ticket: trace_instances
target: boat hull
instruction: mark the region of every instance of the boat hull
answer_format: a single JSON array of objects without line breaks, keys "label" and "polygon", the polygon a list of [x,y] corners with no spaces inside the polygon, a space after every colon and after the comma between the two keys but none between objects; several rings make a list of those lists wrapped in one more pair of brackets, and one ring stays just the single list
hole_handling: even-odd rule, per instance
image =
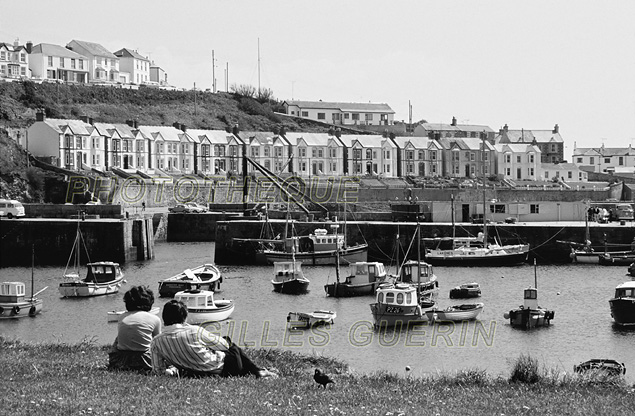
[{"label": "boat hull", "polygon": [[478,290],[459,288],[455,288],[450,290],[450,292],[449,297],[453,299],[470,298],[476,298],[481,296],[481,292],[480,289]]},{"label": "boat hull", "polygon": [[379,282],[370,282],[372,283],[358,284],[334,283],[325,285],[324,288],[327,296],[334,297],[350,297],[374,295]]},{"label": "boat hull", "polygon": [[205,264],[189,270],[188,274],[183,272],[169,278],[159,281],[159,297],[174,297],[177,292],[190,290],[205,290],[215,292],[220,291],[220,285],[222,281],[222,276],[220,271],[215,265],[209,264]]},{"label": "boat hull", "polygon": [[544,326],[550,326],[550,320],[554,318],[555,312],[542,309],[527,309],[523,308],[510,311],[509,314],[510,324],[515,327],[527,329]]},{"label": "boat hull", "polygon": [[481,303],[478,304],[462,305],[453,306],[451,310],[430,310],[424,312],[429,321],[467,321],[476,319],[483,309],[484,305]]},{"label": "boat hull", "polygon": [[599,256],[599,264],[607,266],[628,266],[635,261],[635,253],[630,254],[616,255],[607,255],[603,254]]},{"label": "boat hull", "polygon": [[100,283],[88,282],[83,281],[62,283],[60,284],[59,289],[60,294],[64,297],[89,297],[106,295],[118,293],[123,282],[123,278],[119,278],[109,282]]},{"label": "boat hull", "polygon": [[579,251],[574,251],[572,255],[573,257],[573,261],[577,263],[584,264],[599,264],[599,259],[600,253]]},{"label": "boat hull", "polygon": [[485,267],[502,266],[511,266],[520,265],[526,262],[528,257],[528,247],[518,252],[495,254],[488,254],[484,251],[480,253],[476,251],[472,251],[464,253],[450,250],[432,250],[426,254],[425,261],[434,266],[455,266],[470,267],[481,266]]},{"label": "boat hull", "polygon": [[616,298],[609,300],[610,306],[611,314],[616,324],[626,326],[635,326],[635,298]]},{"label": "boat hull", "polygon": [[320,325],[333,324],[336,316],[336,313],[332,311],[316,311],[311,313],[297,312],[290,312],[287,317],[287,322],[294,328],[309,328],[316,325]]},{"label": "boat hull", "polygon": [[[337,256],[336,250],[319,251],[311,252],[303,252],[293,253],[280,251],[266,250],[262,252],[265,257],[268,264],[272,264],[276,262],[286,262],[295,260],[300,262],[304,265],[335,265]],[[357,262],[367,262],[367,257],[368,245],[364,244],[340,250],[340,264],[345,265]]]},{"label": "boat hull", "polygon": [[420,306],[405,306],[397,307],[392,305],[388,305],[380,303],[372,303],[370,307],[373,318],[375,328],[391,328],[396,327],[401,328],[408,327],[409,324],[427,321],[427,319]]},{"label": "boat hull", "polygon": [[289,294],[302,294],[308,292],[309,281],[304,279],[293,279],[280,282],[272,280],[273,287],[273,291],[278,293]]},{"label": "boat hull", "polygon": [[43,299],[36,299],[34,300],[28,300],[21,302],[0,302],[0,319],[13,319],[31,316],[32,317],[40,313],[43,307]]},{"label": "boat hull", "polygon": [[234,310],[234,303],[230,300],[219,300],[215,302],[216,307],[196,308],[188,308],[187,322],[191,324],[201,324],[207,322],[211,322],[222,321],[230,317]]}]

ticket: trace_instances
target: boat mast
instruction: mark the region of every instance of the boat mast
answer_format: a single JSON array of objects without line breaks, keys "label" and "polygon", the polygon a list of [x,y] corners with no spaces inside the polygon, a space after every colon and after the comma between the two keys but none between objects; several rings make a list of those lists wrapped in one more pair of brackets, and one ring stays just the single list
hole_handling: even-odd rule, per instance
[{"label": "boat mast", "polygon": [[421,258],[420,251],[421,247],[420,228],[420,224],[419,217],[417,217],[417,234],[416,232],[417,238],[417,298],[419,303],[420,288],[421,268]]},{"label": "boat mast", "polygon": [[486,195],[485,186],[484,184],[483,193],[483,243],[485,248],[487,248],[488,244],[487,245],[488,237],[488,233],[486,215],[486,207],[487,209],[486,202]]},{"label": "boat mast", "polygon": [[537,273],[536,258],[534,258],[534,271],[535,285],[536,290],[537,288]]},{"label": "boat mast", "polygon": [[455,235],[455,213],[454,196],[455,195],[451,194],[451,211],[452,231],[452,237],[454,241]]},{"label": "boat mast", "polygon": [[31,283],[31,299],[33,299],[34,295],[34,244],[32,244],[32,264]]}]

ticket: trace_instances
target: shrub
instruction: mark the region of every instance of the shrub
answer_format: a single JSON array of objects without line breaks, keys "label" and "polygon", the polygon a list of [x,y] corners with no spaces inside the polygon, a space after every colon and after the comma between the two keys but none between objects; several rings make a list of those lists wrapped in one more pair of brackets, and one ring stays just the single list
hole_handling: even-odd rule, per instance
[{"label": "shrub", "polygon": [[537,359],[527,355],[522,354],[515,362],[510,379],[510,382],[516,382],[532,384],[541,381],[541,376],[539,372],[539,365]]}]

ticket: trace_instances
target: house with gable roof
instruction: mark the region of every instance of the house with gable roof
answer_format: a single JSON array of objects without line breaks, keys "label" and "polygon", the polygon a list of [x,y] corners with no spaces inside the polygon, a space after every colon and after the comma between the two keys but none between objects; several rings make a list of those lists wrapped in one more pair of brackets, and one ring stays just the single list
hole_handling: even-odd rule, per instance
[{"label": "house with gable roof", "polygon": [[580,167],[573,163],[542,163],[540,167],[541,172],[539,180],[540,179],[547,181],[557,179],[561,179],[568,182],[588,182],[588,172],[584,171]]},{"label": "house with gable roof", "polygon": [[616,148],[605,147],[603,143],[601,147],[593,148],[581,148],[577,147],[577,143],[574,143],[574,149],[572,155],[573,162],[582,169],[588,172],[609,173],[624,170],[631,170],[627,168],[635,168],[635,150],[630,143],[628,147]]},{"label": "house with gable roof", "polygon": [[468,137],[464,138],[443,138],[437,141],[443,149],[442,164],[442,176],[447,176],[457,178],[471,178],[489,176],[496,172],[495,148],[489,141],[474,137]]},{"label": "house with gable roof", "polygon": [[29,56],[29,67],[33,78],[42,80],[57,81],[85,84],[89,82],[89,59],[85,56],[59,45],[43,43],[33,46]]},{"label": "house with gable roof", "polygon": [[12,44],[0,42],[0,79],[15,79],[32,78],[29,69],[29,55],[32,45],[29,41],[26,46],[19,45],[19,40],[17,40]]},{"label": "house with gable roof", "polygon": [[443,166],[442,159],[443,149],[438,141],[426,137],[404,136],[397,136],[393,139],[398,149],[398,171],[397,176],[436,176],[441,174]]},{"label": "house with gable roof", "polygon": [[115,167],[128,171],[134,172],[138,170],[145,172],[152,168],[152,163],[150,139],[143,135],[140,130],[133,125],[121,123],[114,124],[97,122],[92,124],[103,139],[103,146],[106,156],[106,168]]},{"label": "house with gable roof", "polygon": [[[234,164],[232,169],[232,159],[236,159],[238,140],[236,136],[232,133],[222,130],[187,129],[187,133],[190,137],[198,139],[197,163],[198,172],[207,175],[225,175],[228,171],[232,170],[236,171],[238,166],[237,160],[233,160]],[[230,156],[230,148],[233,148],[234,156]]]},{"label": "house with gable roof", "polygon": [[310,119],[326,123],[338,125],[393,125],[395,111],[387,104],[383,103],[349,103],[314,101],[308,101],[293,100],[283,102],[286,114],[293,116]]},{"label": "house with gable roof", "polygon": [[183,131],[173,126],[151,126],[139,125],[138,129],[152,144],[151,154],[153,159],[152,165],[156,169],[170,173],[192,173],[185,170],[180,163],[181,135],[185,134]]},{"label": "house with gable roof", "polygon": [[293,171],[298,175],[302,177],[320,176],[327,175],[332,176],[340,173],[334,173],[333,169],[339,172],[337,160],[333,160],[330,164],[330,154],[337,153],[337,150],[332,150],[329,147],[329,134],[325,133],[315,133],[287,132],[285,137],[293,148]]},{"label": "house with gable roof", "polygon": [[428,138],[439,140],[443,138],[483,138],[484,135],[487,140],[493,142],[496,133],[490,127],[485,125],[465,124],[458,124],[456,117],[453,117],[451,124],[437,123],[421,123],[414,128],[413,136],[422,137],[430,137]]},{"label": "house with gable roof", "polygon": [[27,133],[29,138],[28,145],[28,150],[35,156],[43,159],[56,166],[72,170],[90,169],[90,166],[94,152],[91,146],[92,140],[95,136],[94,129],[90,124],[80,120],[57,119],[47,118],[43,112],[37,112],[36,121],[28,128]]},{"label": "house with gable roof", "polygon": [[527,130],[523,129],[517,130],[510,130],[506,123],[496,136],[494,140],[495,144],[515,143],[530,144],[538,146],[541,151],[541,163],[558,163],[564,161],[564,142],[557,123],[552,130]]},{"label": "house with gable roof", "polygon": [[540,148],[536,145],[521,143],[502,143],[494,146],[496,150],[497,168],[497,173],[506,179],[519,180],[540,180],[542,173],[541,168],[542,166],[541,161]]},{"label": "house with gable roof", "polygon": [[379,135],[342,135],[340,139],[349,150],[349,174],[356,175],[380,175],[386,177],[397,177],[397,146],[390,138]]},{"label": "house with gable roof", "polygon": [[126,48],[123,48],[113,53],[115,56],[119,58],[119,68],[122,73],[124,72],[129,74],[129,79],[131,83],[138,85],[149,83],[150,79],[150,59],[139,54],[138,51]]},{"label": "house with gable roof", "polygon": [[91,42],[77,40],[73,40],[65,46],[70,50],[87,57],[88,63],[89,78],[88,82],[93,83],[101,83],[112,84],[121,82],[120,77],[119,62],[119,58],[100,44]]}]

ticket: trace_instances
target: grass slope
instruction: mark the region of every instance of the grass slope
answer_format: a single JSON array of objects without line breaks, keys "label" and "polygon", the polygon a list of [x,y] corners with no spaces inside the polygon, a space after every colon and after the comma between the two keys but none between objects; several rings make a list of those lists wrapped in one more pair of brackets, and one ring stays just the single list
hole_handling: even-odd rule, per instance
[{"label": "grass slope", "polygon": [[[278,379],[230,378],[183,379],[106,371],[107,348],[87,342],[76,344],[27,344],[0,337],[0,365],[2,369],[3,393],[0,399],[0,414],[40,415],[96,414],[173,415],[287,415],[366,415],[472,414],[503,415],[630,415],[635,407],[635,389],[620,382],[556,375],[545,373],[532,382],[513,382],[500,378],[492,378],[483,372],[467,370],[453,374],[443,374],[420,378],[384,373],[361,375],[348,371],[345,364],[325,357],[304,356],[277,350],[248,350],[256,362],[264,366],[277,368],[282,376]],[[326,389],[318,388],[311,377],[316,366],[334,377],[335,384]]]}]

